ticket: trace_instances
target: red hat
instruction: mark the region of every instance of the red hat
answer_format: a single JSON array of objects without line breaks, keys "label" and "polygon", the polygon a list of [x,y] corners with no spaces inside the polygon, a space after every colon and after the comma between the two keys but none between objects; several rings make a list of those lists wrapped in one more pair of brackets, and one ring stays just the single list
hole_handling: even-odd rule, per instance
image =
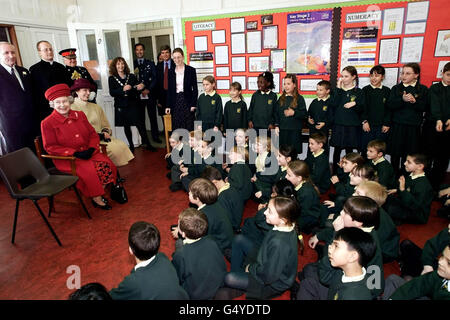
[{"label": "red hat", "polygon": [[58,84],[53,86],[46,90],[45,94],[45,98],[49,101],[52,101],[58,98],[63,96],[67,97],[71,95],[70,89],[67,84]]},{"label": "red hat", "polygon": [[87,79],[83,78],[78,78],[80,79],[75,80],[73,84],[70,88],[71,91],[76,91],[80,89],[86,88],[92,90],[94,89],[94,87]]}]

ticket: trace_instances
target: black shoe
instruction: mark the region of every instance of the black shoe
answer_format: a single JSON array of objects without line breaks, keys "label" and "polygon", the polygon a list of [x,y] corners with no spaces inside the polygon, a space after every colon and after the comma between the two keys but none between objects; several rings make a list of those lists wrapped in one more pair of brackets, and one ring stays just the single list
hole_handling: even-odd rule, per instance
[{"label": "black shoe", "polygon": [[181,182],[177,182],[172,184],[169,186],[169,188],[172,192],[176,192],[177,191],[182,190],[183,187],[182,186]]},{"label": "black shoe", "polygon": [[102,201],[106,204],[110,203],[109,202],[107,198],[106,200],[106,198],[102,196]]},{"label": "black shoe", "polygon": [[102,206],[98,204],[93,200],[91,200],[93,205],[95,208],[99,208],[103,210],[111,210],[112,208],[111,206],[105,203],[105,204],[106,205]]}]

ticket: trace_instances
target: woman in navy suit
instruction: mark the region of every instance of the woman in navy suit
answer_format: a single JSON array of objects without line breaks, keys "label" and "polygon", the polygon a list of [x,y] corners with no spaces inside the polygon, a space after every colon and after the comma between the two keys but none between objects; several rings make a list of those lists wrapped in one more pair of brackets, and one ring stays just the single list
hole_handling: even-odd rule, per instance
[{"label": "woman in navy suit", "polygon": [[172,130],[179,128],[183,128],[193,132],[194,128],[195,110],[197,103],[198,93],[196,71],[194,68],[184,63],[184,54],[182,48],[175,48],[173,51],[172,57],[175,64],[175,69],[169,71],[168,84],[168,102],[166,110],[165,109],[166,114],[172,114]]}]

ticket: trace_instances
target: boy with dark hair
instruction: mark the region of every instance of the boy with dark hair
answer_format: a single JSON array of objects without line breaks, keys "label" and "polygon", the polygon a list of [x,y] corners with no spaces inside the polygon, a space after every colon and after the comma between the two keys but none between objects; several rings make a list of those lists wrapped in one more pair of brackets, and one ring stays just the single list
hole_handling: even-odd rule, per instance
[{"label": "boy with dark hair", "polygon": [[183,245],[173,253],[172,262],[177,272],[181,286],[186,290],[191,300],[204,300],[213,299],[218,289],[223,286],[224,277],[227,271],[225,262],[222,254],[215,241],[209,236],[207,236],[208,228],[208,219],[204,213],[193,208],[186,208],[179,216],[178,229],[183,239]]},{"label": "boy with dark hair", "polygon": [[331,177],[331,173],[329,159],[329,154],[323,149],[327,141],[327,137],[321,132],[311,133],[309,139],[309,148],[310,152],[305,160],[308,165],[310,169],[311,175],[310,173],[311,178],[314,183],[318,188],[321,194],[325,193],[329,190],[331,183],[330,179]]},{"label": "boy with dark hair", "polygon": [[[196,178],[189,185],[189,202],[198,206],[198,209],[206,215],[208,219],[208,235],[212,236],[227,259],[231,257],[231,246],[233,235],[233,231],[231,223],[223,206],[217,201],[218,197],[218,193],[217,189],[211,181],[203,178]],[[177,228],[171,233],[176,234]]]},{"label": "boy with dark hair", "polygon": [[387,188],[388,190],[396,188],[395,173],[393,168],[391,164],[384,157],[386,150],[386,142],[380,139],[376,139],[371,141],[367,145],[367,150],[366,155],[369,162],[377,173],[379,183]]},{"label": "boy with dark hair", "polygon": [[382,84],[385,75],[385,71],[384,67],[380,65],[376,65],[370,69],[370,84],[366,86],[362,89],[365,96],[365,105],[361,117],[362,125],[361,148],[363,157],[366,153],[366,148],[369,141],[376,139],[386,140],[387,132],[389,131],[391,119],[391,113],[386,104],[390,94],[390,89]]},{"label": "boy with dark hair", "polygon": [[146,222],[140,221],[133,224],[130,229],[128,237],[129,249],[130,254],[133,255],[136,261],[136,265],[129,275],[125,277],[118,287],[111,290],[110,294],[113,300],[184,300],[189,298],[186,292],[179,284],[179,280],[175,269],[165,254],[158,252],[160,245],[160,234],[155,225]]},{"label": "boy with dark hair", "polygon": [[218,191],[218,201],[226,210],[234,231],[239,231],[242,218],[244,207],[244,202],[241,196],[237,190],[230,186],[230,183],[226,183],[223,179],[221,173],[218,169],[211,166],[207,166],[203,172],[201,177],[206,179],[210,181],[214,184]]},{"label": "boy with dark hair", "polygon": [[330,287],[328,291],[328,300],[372,300],[372,296],[367,284],[369,275],[367,273],[365,268],[374,255],[377,247],[375,241],[369,234],[358,228],[352,227],[341,229],[335,233],[333,242],[328,248],[328,257],[332,267],[341,269],[341,271],[336,273],[331,281]]},{"label": "boy with dark hair", "polygon": [[[326,141],[328,141],[329,129],[329,121],[330,123],[329,114],[330,102],[331,100],[330,95],[331,85],[329,81],[325,80],[321,80],[321,81],[317,83],[317,97],[311,103],[307,111],[308,118],[307,125],[309,130],[309,134],[320,132],[324,134],[326,138]],[[326,142],[324,145],[327,150],[329,149]]]},{"label": "boy with dark hair", "polygon": [[427,297],[433,300],[450,300],[450,243],[447,243],[447,245],[443,251],[442,255],[439,259],[437,270],[423,274],[407,282],[403,279],[396,275],[392,275],[386,279],[387,284],[387,288],[384,299],[397,300],[412,300]]},{"label": "boy with dark hair", "polygon": [[[371,279],[371,286],[370,291],[373,298],[377,297],[384,291],[384,274],[382,252],[377,233],[375,229],[378,228],[380,220],[378,204],[373,199],[363,196],[352,196],[346,201],[339,217],[336,218],[333,223],[333,228],[326,228],[314,237],[311,238],[308,243],[310,247],[314,249],[319,241],[324,241],[327,245],[331,244],[335,232],[347,227],[355,227],[360,229],[369,234],[373,239],[376,244],[376,252],[368,264],[371,270],[376,272]],[[325,300],[328,295],[328,290],[335,275],[338,270],[332,267],[327,256],[323,256],[317,263],[308,264],[299,275],[300,280],[307,282],[298,292],[297,298],[301,300],[320,299]]]},{"label": "boy with dark hair", "polygon": [[398,197],[391,200],[389,204],[387,204],[387,211],[397,225],[404,223],[423,224],[427,223],[431,208],[431,204],[434,194],[432,187],[428,179],[425,175],[424,171],[427,166],[427,157],[421,154],[411,154],[408,155],[404,164],[406,172],[411,174],[407,177],[401,176],[398,181],[399,181],[398,193]]}]

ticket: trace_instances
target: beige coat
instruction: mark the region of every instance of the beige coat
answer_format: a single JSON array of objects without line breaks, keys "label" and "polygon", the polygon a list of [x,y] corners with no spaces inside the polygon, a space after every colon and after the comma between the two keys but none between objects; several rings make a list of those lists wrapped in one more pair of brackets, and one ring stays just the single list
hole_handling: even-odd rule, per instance
[{"label": "beige coat", "polygon": [[[75,98],[75,102],[71,105],[71,109],[77,111],[82,111],[86,116],[89,122],[94,128],[97,133],[107,131],[111,135],[111,128],[107,118],[102,108],[96,104],[88,102],[85,102],[78,98]],[[117,167],[125,165],[131,160],[135,158],[133,154],[128,147],[122,140],[115,138],[111,136],[111,143],[102,141],[100,142],[107,144],[107,152],[108,156]]]}]

